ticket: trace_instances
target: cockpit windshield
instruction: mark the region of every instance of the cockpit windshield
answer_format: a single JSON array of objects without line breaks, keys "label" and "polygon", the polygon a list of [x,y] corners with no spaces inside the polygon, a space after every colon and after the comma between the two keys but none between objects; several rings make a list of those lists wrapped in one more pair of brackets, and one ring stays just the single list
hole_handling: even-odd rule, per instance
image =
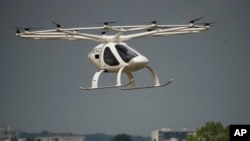
[{"label": "cockpit windshield", "polygon": [[119,64],[118,60],[117,60],[109,47],[106,47],[104,51],[104,62],[107,64],[111,66],[115,66],[119,65]]},{"label": "cockpit windshield", "polygon": [[118,45],[115,45],[115,47],[118,52],[120,56],[123,60],[124,61],[127,63],[128,62],[133,58],[137,56],[138,56],[134,51],[127,47],[123,45],[120,44],[116,44]]}]

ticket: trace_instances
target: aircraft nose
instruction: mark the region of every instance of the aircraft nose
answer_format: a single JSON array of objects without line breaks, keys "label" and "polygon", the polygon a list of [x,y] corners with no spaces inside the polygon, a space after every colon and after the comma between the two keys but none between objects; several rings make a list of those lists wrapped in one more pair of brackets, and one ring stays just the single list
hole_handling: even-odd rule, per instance
[{"label": "aircraft nose", "polygon": [[145,67],[148,63],[148,59],[146,57],[142,56],[137,56],[133,58],[128,64],[131,66],[135,66],[141,68]]}]

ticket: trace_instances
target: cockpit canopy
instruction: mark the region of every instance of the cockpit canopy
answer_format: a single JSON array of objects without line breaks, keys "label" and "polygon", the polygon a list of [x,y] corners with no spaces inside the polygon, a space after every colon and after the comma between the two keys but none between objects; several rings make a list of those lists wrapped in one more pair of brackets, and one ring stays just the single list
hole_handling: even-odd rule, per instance
[{"label": "cockpit canopy", "polygon": [[[114,45],[114,46],[120,57],[123,61],[127,63],[133,58],[137,56],[139,56],[134,51],[127,47],[121,44],[118,44]],[[119,62],[115,56],[112,52],[110,48],[111,47],[106,47],[104,51],[104,62],[107,64],[111,66],[114,66],[119,65]]]},{"label": "cockpit canopy", "polygon": [[120,56],[123,60],[124,61],[127,63],[133,58],[137,56],[138,56],[135,52],[123,45],[119,44],[115,45],[115,47],[118,52]]},{"label": "cockpit canopy", "polygon": [[88,57],[93,64],[100,70],[104,70],[108,72],[118,72],[121,67],[125,66],[129,66],[130,71],[135,71],[140,69],[146,66],[148,62],[148,61],[146,57],[142,56],[140,53],[128,46],[124,43],[104,43],[97,46],[89,53]]}]

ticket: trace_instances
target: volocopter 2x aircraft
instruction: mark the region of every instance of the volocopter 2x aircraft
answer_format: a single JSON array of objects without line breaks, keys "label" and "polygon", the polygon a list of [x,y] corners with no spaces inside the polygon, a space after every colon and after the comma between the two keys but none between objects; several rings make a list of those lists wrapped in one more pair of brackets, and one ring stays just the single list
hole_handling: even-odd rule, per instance
[{"label": "volocopter 2x aircraft", "polygon": [[[185,34],[196,33],[208,30],[212,23],[194,23],[197,21],[202,19],[202,17],[196,19],[192,20],[187,24],[179,25],[159,25],[156,21],[152,21],[151,24],[145,25],[137,25],[115,26],[111,26],[110,24],[115,22],[104,22],[103,26],[95,27],[87,27],[65,28],[61,25],[55,22],[52,22],[56,25],[56,29],[43,30],[29,31],[33,28],[17,28],[16,36],[21,38],[25,38],[39,40],[68,40],[72,41],[77,40],[89,40],[101,43],[93,48],[91,52],[89,52],[88,57],[89,59],[98,70],[94,75],[92,80],[92,84],[90,88],[83,87],[79,87],[84,90],[88,90],[110,88],[118,88],[124,90],[138,89],[149,88],[153,88],[166,86],[174,80],[171,79],[167,82],[163,84],[160,84],[158,77],[156,73],[153,68],[148,65],[148,59],[137,51],[127,45],[124,41],[141,38],[150,37],[164,37],[174,35],[181,35]],[[147,68],[152,75],[154,80],[154,84],[153,85],[137,87],[132,73],[139,70]],[[109,73],[113,73],[117,74],[117,81],[115,85],[107,86],[98,86],[98,82],[100,75],[104,72]],[[103,30],[102,34],[100,35],[81,32],[79,31],[86,31],[89,30]],[[122,72],[126,74],[130,82],[123,84],[121,82],[121,76]],[[109,32],[111,31],[115,33],[114,35],[108,35],[104,34],[108,31]],[[20,29],[24,29],[24,31],[20,33]]]}]

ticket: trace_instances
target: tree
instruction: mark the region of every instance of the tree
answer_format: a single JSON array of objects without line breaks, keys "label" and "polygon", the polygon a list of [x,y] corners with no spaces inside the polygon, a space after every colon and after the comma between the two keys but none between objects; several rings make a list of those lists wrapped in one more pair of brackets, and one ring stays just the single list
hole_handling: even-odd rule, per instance
[{"label": "tree", "polygon": [[113,141],[132,141],[131,136],[126,134],[119,134],[115,136],[114,137],[112,140]]},{"label": "tree", "polygon": [[187,137],[187,141],[229,141],[229,126],[225,127],[223,126],[221,122],[207,122],[203,127],[199,128],[198,128],[196,132],[192,134]]}]

